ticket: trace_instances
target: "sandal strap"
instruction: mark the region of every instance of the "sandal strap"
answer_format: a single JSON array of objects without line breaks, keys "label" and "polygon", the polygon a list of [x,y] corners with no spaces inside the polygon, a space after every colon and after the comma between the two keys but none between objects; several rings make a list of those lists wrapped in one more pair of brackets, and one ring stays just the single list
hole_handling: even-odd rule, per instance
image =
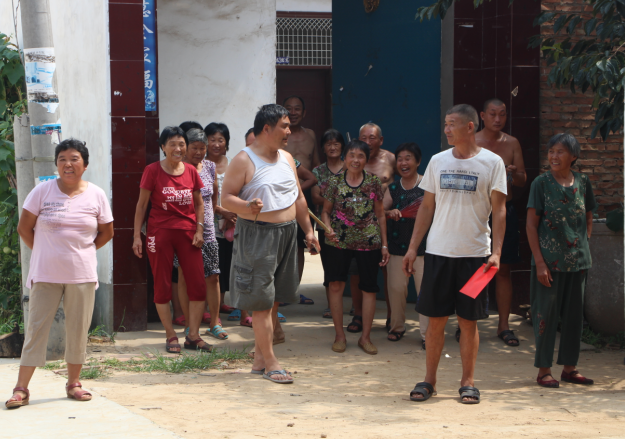
[{"label": "sandal strap", "polygon": [[266,375],[270,377],[274,375],[282,375],[286,377],[287,377],[287,373],[286,370],[282,369],[283,370],[277,370],[266,372],[265,373]]},{"label": "sandal strap", "polygon": [[77,382],[72,384],[66,385],[66,390],[68,391],[74,388],[78,387],[82,388],[82,386],[80,382]]},{"label": "sandal strap", "polygon": [[421,382],[416,384],[415,388],[410,393],[410,395],[414,395],[414,394],[418,393],[425,397],[426,397],[433,394],[434,390],[433,386],[430,383],[426,382]]},{"label": "sandal strap", "polygon": [[20,391],[26,393],[28,399],[30,395],[30,394],[28,389],[23,387],[16,387],[13,389],[13,393],[15,396],[19,396],[21,401],[21,395],[16,395],[14,394],[18,391]]},{"label": "sandal strap", "polygon": [[179,344],[179,340],[177,336],[173,336],[175,337],[172,337],[166,340],[167,343],[169,344],[174,344],[174,343],[172,343],[172,340],[175,340],[175,345],[176,344]]}]

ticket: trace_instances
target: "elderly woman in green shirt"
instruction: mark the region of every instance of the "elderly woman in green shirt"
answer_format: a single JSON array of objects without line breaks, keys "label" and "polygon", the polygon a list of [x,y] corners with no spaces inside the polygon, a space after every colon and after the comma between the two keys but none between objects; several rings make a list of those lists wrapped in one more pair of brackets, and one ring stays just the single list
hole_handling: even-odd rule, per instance
[{"label": "elderly woman in green shirt", "polygon": [[592,228],[592,211],[596,205],[590,181],[586,175],[572,171],[571,167],[580,155],[580,145],[572,134],[557,134],[551,138],[547,146],[550,171],[539,176],[532,183],[528,202],[526,231],[533,256],[531,269],[530,290],[531,313],[536,341],[535,367],[539,368],[537,381],[542,387],[558,388],[560,383],[553,377],[551,370],[558,324],[562,325],[557,364],[564,365],[560,380],[575,384],[593,384],[593,380],[584,377],[576,369],[579,357],[583,320],[583,297],[587,273],[591,266],[591,258],[588,244]]}]

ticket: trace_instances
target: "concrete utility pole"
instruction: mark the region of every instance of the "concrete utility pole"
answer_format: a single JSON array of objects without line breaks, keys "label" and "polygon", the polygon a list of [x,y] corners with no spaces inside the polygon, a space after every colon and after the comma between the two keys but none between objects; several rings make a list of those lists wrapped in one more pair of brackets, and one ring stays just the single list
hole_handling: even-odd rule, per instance
[{"label": "concrete utility pole", "polygon": [[[49,0],[21,0],[21,17],[23,37],[23,49],[54,48],[49,4]],[[32,154],[33,180],[38,177],[54,175],[56,168],[54,161],[54,146],[51,141],[50,135],[39,135],[30,135],[30,141]],[[62,303],[53,322],[48,342],[47,360],[57,360],[63,358],[65,343],[65,318]],[[28,110],[31,127],[39,127],[43,125],[57,123],[59,119],[58,107],[56,113],[49,113],[47,107],[29,99]],[[24,297],[24,311],[27,316],[28,302]],[[18,188],[18,197],[20,192],[29,191],[28,188]],[[24,254],[22,254],[22,263],[24,267]]]}]

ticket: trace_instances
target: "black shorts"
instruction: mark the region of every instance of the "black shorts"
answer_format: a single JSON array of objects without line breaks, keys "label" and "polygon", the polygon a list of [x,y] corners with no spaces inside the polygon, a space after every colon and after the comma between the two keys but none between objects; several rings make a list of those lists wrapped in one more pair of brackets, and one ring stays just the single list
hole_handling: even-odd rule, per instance
[{"label": "black shorts", "polygon": [[346,282],[348,277],[349,269],[352,259],[355,259],[358,267],[358,273],[360,277],[358,286],[363,292],[376,293],[380,290],[377,282],[379,265],[381,261],[381,250],[362,251],[341,249],[328,245],[326,249],[327,255],[326,263],[327,269],[324,276],[328,283],[336,281]]},{"label": "black shorts", "polygon": [[520,240],[519,221],[517,213],[512,201],[506,203],[506,228],[502,248],[500,262],[504,264],[515,264],[521,262],[520,253]]},{"label": "black shorts", "polygon": [[179,279],[179,277],[178,268],[175,266],[173,266],[172,273],[172,280],[171,278],[172,283],[178,283]]},{"label": "black shorts", "polygon": [[220,273],[219,279],[220,283],[220,290],[222,294],[230,290],[230,275],[232,258],[233,248],[233,243],[224,238],[217,238],[218,246],[219,267]]},{"label": "black shorts", "polygon": [[327,280],[328,264],[328,254],[326,250],[330,246],[325,243],[325,231],[322,229],[317,230],[318,234],[318,239],[320,247],[320,252],[319,254],[321,259],[322,265],[324,272],[324,279],[323,286],[328,288],[329,284]]},{"label": "black shorts", "polygon": [[433,255],[426,252],[424,262],[424,273],[420,292],[417,303],[416,309],[419,313],[429,317],[443,317],[455,314],[464,319],[474,321],[488,318],[488,286],[474,299],[460,292],[460,290],[473,275],[486,261],[487,257],[475,257],[455,258]]}]

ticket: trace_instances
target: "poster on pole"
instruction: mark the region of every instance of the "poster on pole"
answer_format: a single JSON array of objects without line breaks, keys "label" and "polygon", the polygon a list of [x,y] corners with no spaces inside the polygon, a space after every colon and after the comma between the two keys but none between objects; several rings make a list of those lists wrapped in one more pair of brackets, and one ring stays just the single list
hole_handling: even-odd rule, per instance
[{"label": "poster on pole", "polygon": [[155,0],[143,0],[143,25],[144,47],[144,77],[145,99],[145,111],[156,111],[157,107],[156,102],[157,93],[156,82],[156,39]]},{"label": "poster on pole", "polygon": [[25,70],[28,101],[43,105],[49,113],[54,113],[59,105],[58,96],[53,87],[53,79],[56,66],[54,48],[49,47],[39,48],[24,49]]}]

